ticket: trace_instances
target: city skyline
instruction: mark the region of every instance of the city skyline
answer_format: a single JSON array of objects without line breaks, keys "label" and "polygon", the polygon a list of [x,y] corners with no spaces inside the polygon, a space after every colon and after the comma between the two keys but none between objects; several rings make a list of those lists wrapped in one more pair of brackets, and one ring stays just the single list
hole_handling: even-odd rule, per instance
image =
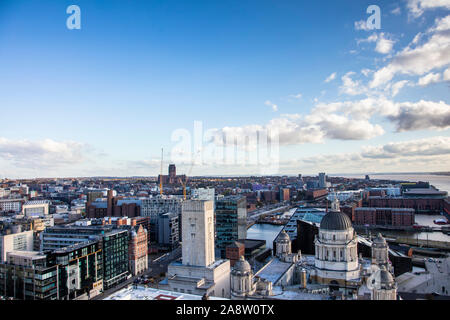
[{"label": "city skyline", "polygon": [[[201,122],[204,131],[216,128],[215,132],[246,136],[254,130],[278,130],[279,170],[272,174],[327,173],[442,172],[450,169],[450,1],[405,0],[396,2],[386,1],[285,1],[207,2],[185,3],[177,0],[166,4],[153,1],[136,1],[131,4],[115,1],[102,2],[76,1],[81,10],[81,30],[68,30],[66,25],[68,1],[3,1],[0,5],[0,102],[3,118],[0,134],[0,178],[119,176],[157,176],[160,172],[162,146],[164,150],[164,174],[169,163],[177,164],[177,172],[194,176],[259,175],[259,167],[243,164],[202,163],[193,165],[176,161],[171,156],[177,141],[172,141],[173,133],[181,129],[194,135],[196,121]],[[370,16],[366,11],[371,4],[381,8],[381,29],[367,30],[366,21]]]}]

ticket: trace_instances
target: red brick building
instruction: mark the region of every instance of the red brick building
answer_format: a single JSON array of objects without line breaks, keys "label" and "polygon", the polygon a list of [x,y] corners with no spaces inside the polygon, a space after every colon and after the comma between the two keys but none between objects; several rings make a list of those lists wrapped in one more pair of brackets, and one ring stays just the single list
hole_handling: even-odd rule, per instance
[{"label": "red brick building", "polygon": [[412,226],[415,222],[414,213],[414,209],[408,208],[385,208],[362,207],[358,208],[355,208],[354,213],[354,221],[353,221],[355,225],[381,225],[404,226]]},{"label": "red brick building", "polygon": [[312,190],[307,190],[305,195],[308,200],[315,200],[319,198],[325,197],[328,193],[329,192],[325,189],[316,189]]},{"label": "red brick building", "polygon": [[233,266],[239,260],[241,256],[244,256],[245,252],[245,246],[243,243],[234,241],[234,243],[226,247],[226,258],[230,260],[230,265]]},{"label": "red brick building", "polygon": [[137,226],[131,226],[130,234],[129,247],[129,267],[130,271],[134,276],[141,273],[148,269],[148,253],[147,234],[147,230],[141,225]]},{"label": "red brick building", "polygon": [[369,207],[401,208],[410,208],[414,209],[416,213],[433,214],[440,214],[444,209],[444,203],[445,199],[441,198],[425,198],[427,197],[419,198],[412,198],[400,197],[396,198],[384,197],[369,197],[368,201],[369,203]]}]

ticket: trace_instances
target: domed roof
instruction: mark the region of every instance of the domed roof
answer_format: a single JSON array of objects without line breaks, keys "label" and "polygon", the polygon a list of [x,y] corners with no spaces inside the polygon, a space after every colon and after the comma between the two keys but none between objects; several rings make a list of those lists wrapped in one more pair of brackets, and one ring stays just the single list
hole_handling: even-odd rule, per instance
[{"label": "domed roof", "polygon": [[345,214],[341,212],[337,211],[329,211],[322,219],[320,225],[320,229],[325,230],[346,230],[352,227],[352,224],[350,218]]},{"label": "domed roof", "polygon": [[233,270],[235,272],[240,272],[242,273],[251,272],[251,267],[249,263],[245,260],[244,256],[241,256],[239,260],[235,263]]},{"label": "domed roof", "polygon": [[284,229],[283,229],[279,235],[276,241],[278,242],[279,241],[290,241],[290,237],[289,236]]},{"label": "domed roof", "polygon": [[394,283],[394,280],[390,272],[388,271],[387,270],[385,266],[381,266],[381,268],[379,271],[380,283],[385,284],[390,284]]}]

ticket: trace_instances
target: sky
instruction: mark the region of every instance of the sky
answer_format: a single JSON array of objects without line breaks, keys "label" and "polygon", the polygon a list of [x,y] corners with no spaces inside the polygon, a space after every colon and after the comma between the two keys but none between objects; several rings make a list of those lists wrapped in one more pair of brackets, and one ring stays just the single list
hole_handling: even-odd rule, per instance
[{"label": "sky", "polygon": [[[2,0],[0,9],[0,178],[111,176],[155,176],[160,172],[162,147],[164,174],[169,163],[176,163],[178,172],[191,175],[309,174],[328,173],[423,172],[450,171],[450,0],[356,1],[352,0],[286,1],[282,0],[174,1]],[[69,29],[66,22],[74,13],[65,11],[71,4],[80,7],[80,29]],[[374,12],[366,9],[375,4],[380,10],[380,29],[371,29],[367,22]]]}]

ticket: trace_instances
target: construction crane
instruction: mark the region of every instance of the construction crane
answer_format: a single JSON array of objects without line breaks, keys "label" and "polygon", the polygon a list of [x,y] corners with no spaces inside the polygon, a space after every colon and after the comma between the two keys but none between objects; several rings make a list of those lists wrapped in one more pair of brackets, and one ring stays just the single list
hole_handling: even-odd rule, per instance
[{"label": "construction crane", "polygon": [[186,181],[182,181],[181,179],[181,183],[183,187],[183,197],[185,201],[186,199],[186,186],[188,178],[186,175]]},{"label": "construction crane", "polygon": [[160,195],[163,195],[163,186],[162,182],[163,178],[163,147],[161,150],[161,160],[160,177],[160,182],[159,186],[160,190]]}]

